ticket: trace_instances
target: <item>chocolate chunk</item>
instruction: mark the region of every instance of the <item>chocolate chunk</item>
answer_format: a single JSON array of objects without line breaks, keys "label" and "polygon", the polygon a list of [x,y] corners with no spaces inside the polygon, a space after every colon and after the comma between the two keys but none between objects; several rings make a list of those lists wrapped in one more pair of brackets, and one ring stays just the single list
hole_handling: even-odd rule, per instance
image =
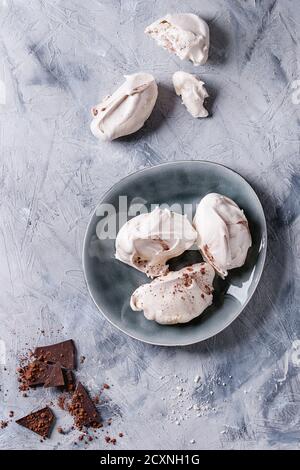
[{"label": "chocolate chunk", "polygon": [[68,408],[71,415],[74,417],[75,425],[80,429],[84,426],[91,427],[95,428],[100,427],[100,417],[98,412],[94,404],[89,395],[83,386],[79,381],[73,395],[72,400]]},{"label": "chocolate chunk", "polygon": [[26,366],[21,370],[20,375],[24,384],[28,385],[28,387],[32,387],[44,384],[50,372],[49,369],[49,365],[37,360],[36,360]]},{"label": "chocolate chunk", "polygon": [[71,370],[63,369],[65,389],[70,392],[75,390],[75,380],[73,372]]},{"label": "chocolate chunk", "polygon": [[35,349],[34,354],[35,357],[42,361],[51,363],[55,363],[59,362],[62,366],[68,369],[76,369],[76,352],[75,345],[73,340],[68,340],[63,342],[51,345],[38,347]]},{"label": "chocolate chunk", "polygon": [[46,379],[44,385],[45,388],[52,387],[57,387],[64,386],[65,382],[63,372],[61,367],[59,363],[58,363],[54,365],[50,365],[49,370],[49,374]]},{"label": "chocolate chunk", "polygon": [[16,423],[38,434],[44,438],[49,437],[55,420],[55,417],[52,411],[48,406],[44,408],[39,410],[35,412],[33,412],[26,416],[17,420],[16,419]]},{"label": "chocolate chunk", "polygon": [[65,383],[62,371],[60,364],[56,364],[54,365],[45,363],[41,361],[35,360],[19,370],[20,380],[22,386],[21,388],[25,390],[29,387],[33,387],[43,385],[47,387],[63,386]]}]

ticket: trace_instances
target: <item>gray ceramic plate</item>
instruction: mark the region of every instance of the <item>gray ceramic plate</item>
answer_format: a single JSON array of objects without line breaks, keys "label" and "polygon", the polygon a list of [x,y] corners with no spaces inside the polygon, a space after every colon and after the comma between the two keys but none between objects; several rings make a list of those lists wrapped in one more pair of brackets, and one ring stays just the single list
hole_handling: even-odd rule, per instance
[{"label": "gray ceramic plate", "polygon": [[[215,163],[200,161],[180,161],[160,165],[142,170],[123,179],[104,195],[91,219],[85,236],[83,252],[83,267],[89,292],[98,308],[112,324],[130,336],[148,343],[167,346],[193,344],[211,337],[226,328],[243,310],[251,298],[259,282],[265,261],[267,240],[266,222],[261,204],[256,194],[249,184],[239,175],[230,169]],[[114,240],[99,240],[96,233],[103,218],[99,214],[103,208],[103,204],[112,204],[118,216],[124,209],[119,209],[119,196],[127,196],[129,205],[147,201],[145,205],[180,204],[193,204],[193,214],[197,204],[201,198],[211,192],[221,193],[231,198],[244,210],[249,222],[253,243],[244,266],[231,271],[225,281],[217,278],[215,282],[214,303],[201,316],[187,324],[167,326],[145,319],[142,312],[132,312],[129,303],[131,294],[138,286],[149,281],[144,274],[114,259]],[[178,269],[189,264],[201,261],[201,256],[198,251],[192,250],[171,261],[170,269]]]}]

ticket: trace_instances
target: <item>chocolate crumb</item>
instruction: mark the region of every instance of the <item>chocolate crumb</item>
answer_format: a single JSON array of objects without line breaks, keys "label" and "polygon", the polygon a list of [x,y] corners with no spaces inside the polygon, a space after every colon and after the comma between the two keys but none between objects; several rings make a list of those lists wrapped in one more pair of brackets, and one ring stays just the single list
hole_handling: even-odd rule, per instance
[{"label": "chocolate crumb", "polygon": [[63,394],[58,397],[57,403],[60,409],[64,410],[66,409],[65,404],[66,406],[67,395],[65,394]]},{"label": "chocolate crumb", "polygon": [[93,402],[96,404],[99,404],[100,400],[99,396],[97,395],[93,398]]}]

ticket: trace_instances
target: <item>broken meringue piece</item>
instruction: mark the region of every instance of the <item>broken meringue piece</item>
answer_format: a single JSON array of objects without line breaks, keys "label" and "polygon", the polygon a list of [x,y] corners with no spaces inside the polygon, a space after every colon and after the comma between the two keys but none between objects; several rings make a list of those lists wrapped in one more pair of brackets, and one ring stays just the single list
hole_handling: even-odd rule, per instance
[{"label": "broken meringue piece", "polygon": [[206,308],[212,304],[213,296],[213,287],[212,285],[215,274],[214,269],[207,263],[199,263],[187,267],[177,271],[173,271],[164,276],[157,278],[150,283],[141,286],[132,294],[130,302],[131,308],[135,311],[144,311],[145,317],[149,320],[154,320],[158,323],[163,324],[168,324],[185,323],[190,321],[201,314]]},{"label": "broken meringue piece", "polygon": [[206,63],[208,57],[209,45],[209,28],[206,22],[201,18],[194,14],[186,13],[188,14],[168,14],[154,22],[145,29],[145,33],[150,35],[156,41],[158,45],[171,52],[175,53],[181,60],[188,59],[192,61],[196,65],[202,65]]},{"label": "broken meringue piece", "polygon": [[106,140],[110,141],[120,137],[134,133],[141,128],[149,117],[152,111],[156,101],[158,93],[157,85],[153,76],[147,73],[136,73],[134,74],[125,76],[125,82],[110,96],[105,97],[101,103],[96,106],[91,110],[93,118],[91,125],[91,131],[95,137],[105,141]]},{"label": "broken meringue piece", "polygon": [[157,207],[152,212],[138,215],[123,225],[118,234],[116,240],[116,251],[115,258],[145,273],[150,277],[155,277],[164,274],[168,271],[167,261],[172,258],[180,255],[192,246],[197,238],[197,234],[186,216]]},{"label": "broken meringue piece", "polygon": [[251,246],[252,242],[247,220],[243,212],[234,201],[227,197],[216,193],[210,193],[201,200],[198,206],[193,222],[198,234],[197,244],[205,260],[213,266],[221,277],[224,278],[228,275],[228,270],[240,267],[244,264],[246,259],[248,250]]},{"label": "broken meringue piece", "polygon": [[203,117],[208,117],[208,112],[204,106],[204,100],[209,96],[204,86],[204,82],[200,81],[193,75],[182,71],[178,71],[173,74],[173,84],[177,95],[182,97],[182,101],[191,115],[196,118]]}]

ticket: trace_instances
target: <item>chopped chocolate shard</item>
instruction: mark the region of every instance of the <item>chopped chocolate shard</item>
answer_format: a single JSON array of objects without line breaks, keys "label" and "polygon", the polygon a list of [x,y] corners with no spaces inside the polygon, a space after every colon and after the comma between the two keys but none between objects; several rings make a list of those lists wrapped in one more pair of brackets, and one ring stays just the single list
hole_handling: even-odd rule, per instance
[{"label": "chopped chocolate shard", "polygon": [[68,369],[76,369],[76,352],[75,345],[72,339],[55,344],[46,346],[37,347],[34,352],[34,356],[40,360],[46,362],[51,363],[55,363],[59,362],[62,366]]},{"label": "chopped chocolate shard", "polygon": [[100,427],[100,417],[98,412],[94,404],[89,395],[83,386],[79,381],[73,395],[72,400],[68,408],[71,415],[74,417],[75,425],[80,429],[84,426],[91,427],[95,428]]},{"label": "chopped chocolate shard", "polygon": [[63,371],[64,377],[64,381],[65,389],[70,392],[75,390],[75,380],[74,375],[71,370],[64,369]]},{"label": "chopped chocolate shard", "polygon": [[65,383],[60,364],[56,364],[54,365],[45,363],[38,360],[36,360],[21,368],[18,370],[20,378],[21,385],[21,389],[27,390],[30,387],[40,386],[43,385],[46,387],[50,387],[63,386]]},{"label": "chopped chocolate shard", "polygon": [[52,387],[57,387],[64,386],[65,382],[63,372],[61,367],[59,363],[58,363],[54,365],[51,365],[49,369],[49,373],[45,381],[44,386],[45,388]]},{"label": "chopped chocolate shard", "polygon": [[55,420],[55,417],[52,411],[48,406],[44,408],[39,410],[35,412],[33,412],[26,416],[17,420],[16,419],[16,423],[38,434],[44,438],[49,437]]},{"label": "chopped chocolate shard", "polygon": [[36,360],[26,366],[21,370],[20,375],[23,383],[28,385],[28,387],[32,387],[36,386],[43,385],[47,379],[49,375],[49,365],[37,360]]}]

